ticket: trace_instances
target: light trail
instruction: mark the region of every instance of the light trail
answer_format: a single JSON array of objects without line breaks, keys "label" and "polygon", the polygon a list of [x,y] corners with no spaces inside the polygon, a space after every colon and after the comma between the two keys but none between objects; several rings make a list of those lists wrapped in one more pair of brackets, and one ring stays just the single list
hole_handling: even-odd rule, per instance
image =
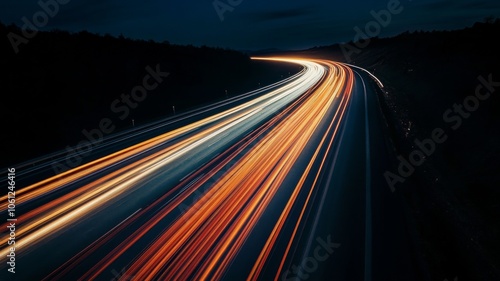
[{"label": "light trail", "polygon": [[[100,212],[109,212],[117,202],[142,189],[166,169],[176,169],[184,160],[198,157],[210,159],[177,180],[177,184],[164,188],[162,195],[118,222],[91,244],[82,248],[45,279],[59,280],[126,230],[131,229],[127,237],[102,256],[80,278],[80,280],[98,280],[112,265],[131,251],[138,242],[148,245],[142,251],[134,253],[124,273],[139,280],[221,280],[244,247],[252,238],[270,209],[282,208],[266,230],[266,239],[254,260],[250,261],[253,265],[248,273],[248,281],[263,278],[263,270],[279,241],[287,241],[273,275],[276,281],[284,269],[299,229],[304,221],[304,213],[310,205],[312,195],[319,186],[318,181],[328,155],[334,143],[350,102],[354,81],[353,71],[344,65],[326,60],[308,60],[297,58],[253,58],[301,64],[305,70],[293,79],[268,93],[215,115],[156,137],[19,190],[17,194],[18,205],[29,204],[74,185],[78,187],[20,216],[18,220],[23,222],[17,230],[16,253],[21,257],[80,223],[81,219]],[[175,211],[199,190],[206,190],[186,212],[179,214]],[[273,205],[277,197],[287,198],[282,205]],[[158,226],[169,220],[168,226],[158,233]],[[291,232],[284,232],[284,225],[293,225]],[[151,233],[156,233],[154,240],[146,241]],[[291,216],[292,210],[298,210],[298,217]],[[87,179],[88,183],[77,185],[82,179]],[[6,244],[8,237],[3,237],[0,242]],[[0,254],[5,256],[9,250],[3,249]],[[2,196],[2,209],[6,207]],[[135,226],[141,220],[141,227]]]},{"label": "light trail", "polygon": [[[149,175],[217,135],[228,129],[228,127],[237,125],[245,119],[270,105],[279,101],[288,102],[301,93],[299,89],[307,85],[313,85],[318,80],[317,76],[322,74],[321,69],[311,64],[304,63],[304,67],[310,67],[311,71],[298,79],[266,95],[224,112],[134,146],[56,176],[18,191],[16,199],[18,205],[48,193],[74,181],[103,169],[127,158],[141,154],[161,144],[178,137],[197,128],[219,122],[200,133],[190,136],[187,140],[169,147],[149,157],[120,170],[108,176],[82,188],[71,194],[20,217],[18,219],[26,222],[24,227],[19,229],[17,235],[21,237],[39,227],[40,229],[17,242],[19,249],[26,249],[32,243],[40,241],[40,237],[55,233],[65,225],[90,212],[114,197],[134,187],[134,183],[138,183]],[[0,241],[0,243],[7,243],[8,236]],[[7,200],[3,200],[2,208],[6,208]],[[45,224],[55,218],[59,218],[46,226]],[[3,250],[0,254],[6,254],[8,250]],[[74,200],[69,200],[70,196]]]}]

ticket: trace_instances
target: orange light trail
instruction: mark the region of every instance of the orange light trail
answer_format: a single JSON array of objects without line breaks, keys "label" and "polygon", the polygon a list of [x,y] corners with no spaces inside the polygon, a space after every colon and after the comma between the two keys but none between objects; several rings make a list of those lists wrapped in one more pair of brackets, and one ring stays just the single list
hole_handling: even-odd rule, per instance
[{"label": "orange light trail", "polygon": [[[354,74],[349,67],[332,61],[295,58],[253,58],[257,59],[297,63],[305,67],[302,74],[287,84],[243,104],[101,158],[19,190],[16,199],[18,204],[27,204],[84,179],[89,179],[86,183],[20,216],[18,220],[23,222],[17,230],[17,255],[29,254],[31,248],[60,235],[83,218],[110,208],[119,200],[136,191],[167,168],[173,169],[187,157],[194,157],[208,147],[238,133],[247,132],[225,150],[174,185],[164,189],[162,195],[135,212],[55,270],[45,279],[58,280],[126,229],[147,216],[147,220],[96,262],[79,280],[97,280],[115,262],[168,218],[170,223],[130,261],[124,274],[140,280],[220,280],[252,236],[278,197],[286,197],[270,226],[265,241],[252,264],[247,280],[262,279],[263,270],[280,238],[287,241],[274,276],[278,280],[287,260],[306,211],[311,204],[312,193],[318,188],[318,179],[346,114],[354,83]],[[198,191],[206,190],[186,212],[178,215],[175,211]],[[286,234],[283,230],[286,223],[293,225],[293,231]],[[292,210],[300,210],[298,218],[291,219]],[[0,207],[6,208],[7,197],[3,196]],[[0,242],[6,245],[8,237],[4,236]],[[3,248],[0,255],[6,256],[8,250]],[[102,176],[96,179],[91,177],[100,172]],[[119,164],[115,169],[106,170]]]}]

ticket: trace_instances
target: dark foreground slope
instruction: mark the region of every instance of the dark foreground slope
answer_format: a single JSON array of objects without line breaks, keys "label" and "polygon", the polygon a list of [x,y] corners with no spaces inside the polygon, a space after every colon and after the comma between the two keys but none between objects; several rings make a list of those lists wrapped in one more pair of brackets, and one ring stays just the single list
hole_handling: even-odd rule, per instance
[{"label": "dark foreground slope", "polygon": [[[76,145],[82,138],[82,130],[99,129],[101,119],[109,118],[115,128],[113,133],[129,127],[171,115],[185,110],[239,94],[282,79],[297,72],[300,67],[252,61],[247,56],[235,51],[216,48],[172,45],[167,42],[135,41],[121,37],[101,36],[84,32],[73,34],[61,31],[40,32],[26,44],[19,45],[19,54],[15,53],[8,39],[8,33],[22,34],[17,27],[0,25],[0,58],[2,103],[1,118],[8,124],[1,136],[3,152],[0,166],[11,165],[57,150]],[[146,81],[148,86],[144,87],[144,77],[152,76]],[[149,88],[144,94],[138,86]],[[134,91],[138,100],[132,98]]]},{"label": "dark foreground slope", "polygon": [[[367,47],[347,58],[339,45],[312,49],[299,53],[304,56],[325,57],[361,66],[375,73],[385,85],[384,93],[379,97],[392,133],[396,155],[400,155],[407,159],[412,152],[421,150],[415,142],[430,139],[434,130],[443,130],[446,138],[443,144],[436,144],[436,150],[417,164],[413,173],[405,174],[405,181],[394,183],[395,200],[403,195],[418,230],[418,247],[422,252],[422,257],[428,265],[433,280],[452,280],[456,276],[461,280],[500,280],[500,227],[498,223],[500,214],[500,42],[492,39],[500,34],[500,20],[478,23],[469,28],[454,31],[405,33],[392,38],[371,39]],[[401,161],[394,159],[393,173],[399,175],[398,166]],[[477,88],[482,99],[476,97]]]}]

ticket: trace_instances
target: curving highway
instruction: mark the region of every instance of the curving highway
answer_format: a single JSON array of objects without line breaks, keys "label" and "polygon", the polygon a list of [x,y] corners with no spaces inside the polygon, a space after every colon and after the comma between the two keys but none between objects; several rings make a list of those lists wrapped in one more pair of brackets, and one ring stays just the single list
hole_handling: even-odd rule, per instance
[{"label": "curving highway", "polygon": [[[252,58],[300,64],[304,67],[300,73],[281,82],[227,101],[180,116],[172,122],[185,122],[177,128],[163,132],[164,123],[151,124],[126,135],[117,135],[103,143],[97,150],[101,154],[123,143],[133,143],[75,168],[17,190],[16,201],[19,215],[16,230],[16,280],[378,280],[387,280],[396,276],[413,280],[410,243],[404,230],[396,225],[404,219],[402,214],[387,211],[391,194],[382,176],[387,166],[389,150],[384,135],[384,121],[379,109],[375,91],[380,81],[357,68],[332,61],[295,58]],[[0,280],[9,280],[6,262],[1,262]],[[8,244],[5,222],[2,226],[1,246]],[[42,158],[38,170],[50,167],[50,161]],[[1,210],[7,210],[7,197],[0,198]],[[5,257],[9,250],[2,246],[0,256]],[[390,249],[384,248],[384,243],[391,243]]]}]

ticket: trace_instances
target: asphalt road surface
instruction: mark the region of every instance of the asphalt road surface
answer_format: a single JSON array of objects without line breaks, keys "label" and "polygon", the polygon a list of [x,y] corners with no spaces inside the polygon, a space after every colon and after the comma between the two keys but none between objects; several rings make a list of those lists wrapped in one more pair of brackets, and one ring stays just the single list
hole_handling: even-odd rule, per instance
[{"label": "asphalt road surface", "polygon": [[[330,61],[293,58],[253,58],[301,64],[303,71],[283,81],[241,96],[103,139],[96,133],[99,143],[81,166],[54,173],[54,167],[68,159],[63,151],[20,165],[17,169],[20,182],[16,191],[15,274],[6,271],[12,267],[3,261],[0,266],[0,280],[421,280],[412,249],[410,230],[405,222],[405,211],[394,198],[383,177],[392,152],[388,144],[385,124],[378,104],[377,93],[383,85],[373,76],[360,68]],[[2,224],[1,254],[4,258],[12,252],[8,246],[11,221]],[[7,195],[0,198],[2,217],[8,218]]]}]

